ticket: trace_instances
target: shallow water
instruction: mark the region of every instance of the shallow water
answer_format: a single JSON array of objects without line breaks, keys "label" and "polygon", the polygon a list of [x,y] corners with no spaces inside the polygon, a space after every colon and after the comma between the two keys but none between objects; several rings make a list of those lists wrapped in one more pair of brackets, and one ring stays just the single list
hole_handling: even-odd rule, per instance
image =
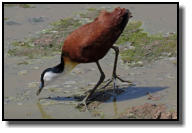
[{"label": "shallow water", "polygon": [[[176,74],[177,76],[177,67],[171,63],[169,59],[156,62],[143,67],[129,68],[119,60],[118,65],[118,69],[117,73],[121,75],[122,78],[131,80],[137,85],[133,87],[127,87],[124,92],[116,97],[112,97],[107,101],[99,105],[99,106],[96,110],[100,115],[96,116],[88,112],[81,112],[77,109],[75,109],[75,105],[69,102],[75,102],[75,99],[67,97],[74,95],[81,95],[92,88],[99,78],[99,73],[94,63],[86,64],[79,64],[71,73],[66,76],[61,77],[46,86],[39,97],[35,96],[39,83],[40,75],[43,70],[48,67],[53,66],[59,62],[59,55],[50,58],[28,59],[29,64],[25,65],[18,65],[18,63],[26,59],[22,57],[13,57],[7,56],[7,50],[11,47],[10,43],[15,40],[24,40],[26,37],[35,35],[35,33],[47,28],[50,23],[62,18],[71,16],[76,12],[83,11],[90,7],[107,7],[109,6],[114,7],[118,6],[122,7],[129,8],[133,15],[135,20],[141,20],[144,24],[144,28],[146,32],[155,33],[164,32],[162,33],[171,32],[176,32],[176,6],[168,5],[141,5],[139,4],[135,5],[131,4],[127,5],[111,5],[107,4],[97,5],[82,4],[78,5],[58,5],[52,4],[54,5],[43,4],[45,5],[35,5],[35,8],[5,7],[5,17],[9,18],[8,22],[16,22],[11,24],[5,22],[4,29],[5,50],[4,55],[5,62],[4,63],[4,88],[5,104],[4,102],[5,110],[5,118],[30,119],[40,118],[44,119],[51,118],[55,119],[82,118],[92,119],[99,118],[115,118],[128,107],[136,105],[140,105],[147,102],[152,103],[164,103],[172,109],[176,109],[177,83]],[[111,50],[104,59],[100,61],[103,69],[106,74],[106,77],[111,77],[114,55]],[[156,101],[147,100],[146,93],[149,92],[162,97],[160,100]],[[39,101],[39,98],[48,98],[47,100]],[[40,22],[33,18],[41,18]],[[125,86],[122,83],[117,83],[121,86]],[[47,97],[55,97],[55,99],[50,99]]]}]

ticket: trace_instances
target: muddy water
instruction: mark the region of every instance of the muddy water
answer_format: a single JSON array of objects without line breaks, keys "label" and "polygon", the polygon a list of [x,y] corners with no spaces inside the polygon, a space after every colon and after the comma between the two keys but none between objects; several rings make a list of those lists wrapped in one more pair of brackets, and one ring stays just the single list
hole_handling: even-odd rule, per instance
[{"label": "muddy water", "polygon": [[[35,8],[5,7],[5,17],[9,18],[5,23],[4,28],[5,52],[4,60],[5,58],[4,69],[5,73],[4,77],[5,81],[4,85],[5,107],[5,118],[22,118],[26,119],[43,118],[51,118],[55,119],[64,118],[85,118],[89,119],[102,118],[115,118],[128,107],[143,104],[147,102],[152,103],[165,103],[170,109],[174,109],[177,107],[176,102],[176,82],[177,84],[176,75],[176,66],[172,63],[172,59],[164,59],[140,68],[129,68],[127,67],[119,61],[118,66],[118,74],[120,74],[122,78],[128,79],[134,82],[137,86],[131,87],[126,86],[123,94],[113,97],[109,100],[99,106],[96,111],[101,112],[101,116],[95,116],[91,113],[87,112],[81,112],[73,106],[74,99],[69,99],[66,97],[73,95],[80,95],[92,88],[99,78],[99,73],[94,63],[78,65],[72,73],[59,78],[53,82],[48,84],[39,97],[35,96],[39,83],[40,73],[47,67],[53,66],[59,62],[59,55],[52,57],[33,59],[27,59],[28,65],[18,65],[19,62],[27,61],[24,57],[10,57],[6,53],[11,46],[10,43],[15,40],[23,40],[27,37],[32,36],[36,33],[48,27],[49,23],[50,23],[64,17],[72,16],[76,12],[83,11],[87,8],[92,7],[105,7],[109,6],[114,7],[119,6],[129,8],[133,14],[134,19],[140,20],[144,22],[144,29],[148,32],[153,33],[164,32],[162,33],[171,32],[176,32],[176,6],[168,5],[102,5],[91,5],[87,4],[83,5],[35,5]],[[111,77],[113,62],[114,58],[114,54],[111,50],[108,55],[101,61],[101,65],[107,77]],[[161,97],[160,100],[152,101],[147,99],[146,93],[148,92],[152,93],[156,96]],[[39,101],[39,98],[47,98],[56,96],[57,100],[49,100]],[[33,18],[38,18],[40,17],[43,19],[39,22],[32,22]],[[123,87],[123,84],[119,83],[120,87]]]}]

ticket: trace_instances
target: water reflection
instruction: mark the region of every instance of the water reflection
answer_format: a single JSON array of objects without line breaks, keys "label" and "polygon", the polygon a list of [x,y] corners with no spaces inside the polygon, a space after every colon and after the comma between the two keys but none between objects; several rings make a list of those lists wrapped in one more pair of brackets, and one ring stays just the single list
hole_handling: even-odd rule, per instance
[{"label": "water reflection", "polygon": [[113,102],[114,114],[115,119],[118,115],[118,109],[117,111],[118,108],[117,107],[116,96],[113,98]]},{"label": "water reflection", "polygon": [[38,100],[37,105],[37,106],[41,114],[42,118],[47,119],[51,119],[53,118],[49,115],[47,113],[43,108],[43,107],[39,102]]}]

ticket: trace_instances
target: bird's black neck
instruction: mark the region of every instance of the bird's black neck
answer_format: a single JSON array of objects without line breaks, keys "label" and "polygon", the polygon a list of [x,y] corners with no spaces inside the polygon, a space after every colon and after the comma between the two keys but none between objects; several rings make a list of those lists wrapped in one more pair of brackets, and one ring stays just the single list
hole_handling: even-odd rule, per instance
[{"label": "bird's black neck", "polygon": [[52,72],[57,73],[62,73],[64,70],[64,61],[61,55],[61,60],[60,64],[59,64],[52,68]]}]

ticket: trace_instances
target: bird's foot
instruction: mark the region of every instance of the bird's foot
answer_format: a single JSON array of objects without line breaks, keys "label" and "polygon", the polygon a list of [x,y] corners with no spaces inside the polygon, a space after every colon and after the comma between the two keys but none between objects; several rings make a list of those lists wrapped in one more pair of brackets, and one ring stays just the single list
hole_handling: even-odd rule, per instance
[{"label": "bird's foot", "polygon": [[108,94],[113,95],[111,96],[116,96],[119,92],[118,86],[116,84],[117,79],[121,81],[121,82],[125,82],[128,83],[129,86],[133,86],[136,85],[131,82],[132,81],[126,80],[124,80],[120,78],[120,77],[115,74],[114,74],[111,79],[109,79],[103,82],[106,84],[101,88],[99,89],[103,89],[110,85],[110,83],[114,82],[113,83],[113,93],[105,92]]},{"label": "bird's foot", "polygon": [[106,79],[108,80],[104,81],[105,85],[99,89],[105,89],[107,87],[113,82],[113,92],[106,92],[103,94],[108,94],[114,96],[115,98],[116,94],[116,92],[115,94],[117,86],[116,85],[116,80],[113,76],[111,79]]},{"label": "bird's foot", "polygon": [[113,78],[117,79],[122,82],[126,82],[129,86],[134,86],[136,85],[132,82],[128,80],[125,80],[119,77],[120,76],[115,74],[114,73]]},{"label": "bird's foot", "polygon": [[88,111],[87,102],[87,97],[84,98],[84,99],[76,104],[76,108],[83,110]]}]

